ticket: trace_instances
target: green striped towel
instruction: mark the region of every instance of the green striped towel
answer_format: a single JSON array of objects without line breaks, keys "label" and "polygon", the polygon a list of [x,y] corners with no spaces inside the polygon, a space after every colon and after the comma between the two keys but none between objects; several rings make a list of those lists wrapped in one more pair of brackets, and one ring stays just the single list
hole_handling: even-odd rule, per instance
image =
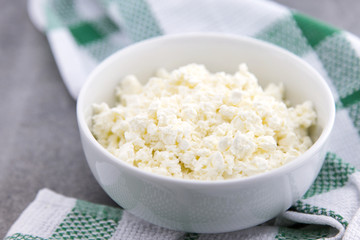
[{"label": "green striped towel", "polygon": [[221,32],[252,36],[278,45],[298,55],[315,67],[326,80],[334,95],[337,105],[337,112],[335,125],[324,164],[317,178],[307,193],[287,211],[274,220],[259,226],[231,233],[217,234],[202,234],[178,232],[162,228],[143,221],[120,209],[98,205],[62,196],[46,189],[40,191],[35,199],[26,209],[8,232],[6,239],[177,239],[351,239],[360,239],[360,172],[360,117],[360,42],[358,38],[347,32],[340,30],[269,1],[261,0],[197,0],[175,0],[171,1],[151,0],[60,0],[29,0],[29,14],[35,25],[46,34],[63,79],[71,94],[75,99],[87,75],[97,63],[113,52],[134,42],[160,35],[184,32],[204,31]]}]

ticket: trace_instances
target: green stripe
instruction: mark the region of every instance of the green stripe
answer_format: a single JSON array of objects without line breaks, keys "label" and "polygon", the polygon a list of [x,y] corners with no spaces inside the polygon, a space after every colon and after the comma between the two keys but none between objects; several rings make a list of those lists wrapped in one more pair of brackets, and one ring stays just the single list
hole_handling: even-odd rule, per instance
[{"label": "green stripe", "polygon": [[54,29],[54,28],[65,27],[71,24],[74,24],[80,22],[79,15],[76,11],[74,1],[72,0],[62,0],[60,1],[46,1],[45,9],[46,23],[47,23],[46,30],[48,31]]},{"label": "green stripe", "polygon": [[45,8],[45,12],[47,20],[47,31],[57,28],[61,27],[69,29],[70,32],[78,45],[86,45],[90,43],[105,39],[110,35],[114,33],[119,32],[119,28],[108,16],[104,15],[95,19],[89,20],[84,20],[81,15],[76,5],[78,4],[73,0],[63,0],[61,1],[48,1]]},{"label": "green stripe", "polygon": [[299,27],[311,46],[314,47],[317,45],[327,37],[332,35],[337,32],[339,32],[339,30],[327,24],[315,19],[297,12],[293,12],[293,18],[296,22]]},{"label": "green stripe", "polygon": [[76,202],[75,209],[81,213],[84,214],[88,214],[94,217],[99,218],[107,219],[111,219],[117,222],[121,219],[124,210],[103,205],[91,203],[86,201],[78,200]]},{"label": "green stripe", "polygon": [[339,214],[338,214],[331,210],[327,210],[326,208],[323,208],[304,203],[304,202],[300,200],[298,201],[297,201],[295,205],[288,210],[290,210],[308,214],[319,215],[328,216],[333,218],[342,224],[345,228],[348,226],[348,222],[344,219],[344,217]]},{"label": "green stripe", "polygon": [[303,197],[303,200],[314,196],[320,194],[345,186],[349,179],[349,176],[355,172],[356,172],[356,169],[348,163],[346,163],[335,154],[328,152],[323,165],[316,179],[310,188]]},{"label": "green stripe", "polygon": [[101,61],[121,48],[125,46],[125,44],[122,44],[120,41],[115,43],[111,41],[110,42],[108,38],[106,38],[99,41],[97,41],[86,44],[86,48],[85,48],[88,54],[90,54],[93,58],[99,62]]},{"label": "green stripe", "polygon": [[63,27],[63,23],[62,21],[57,15],[54,11],[50,3],[52,3],[51,1],[47,1],[45,4],[45,9],[46,27],[46,31],[50,31],[56,28]]},{"label": "green stripe", "polygon": [[72,210],[66,217],[59,225],[50,239],[109,239],[113,234],[122,216],[123,211],[119,209],[91,203],[79,200],[78,199],[75,206]]},{"label": "green stripe", "polygon": [[331,229],[331,227],[329,226],[306,225],[305,225],[301,225],[296,228],[282,227],[280,227],[278,233],[275,238],[275,239],[282,240],[308,240],[325,238],[330,237]]},{"label": "green stripe", "polygon": [[301,31],[296,24],[293,18],[287,16],[277,21],[273,24],[263,30],[255,36],[255,37],[268,42],[275,44],[292,52],[297,55],[303,55],[311,50],[311,47],[307,43],[307,39],[303,36]]},{"label": "green stripe", "polygon": [[329,76],[332,80],[338,92],[341,99],[345,99],[347,96],[352,94],[360,89],[360,61],[359,57],[356,52],[346,38],[345,34],[337,34],[329,38],[328,38],[318,45],[315,50],[317,54]]},{"label": "green stripe", "polygon": [[107,16],[104,16],[95,21],[92,21],[94,25],[95,28],[104,35],[106,36],[118,31],[119,31],[119,29],[117,25]]},{"label": "green stripe", "polygon": [[315,50],[317,54],[328,74],[328,75],[332,80],[339,94],[341,104],[348,109],[349,115],[353,121],[355,127],[360,135],[360,98],[359,94],[360,90],[360,59],[357,53],[353,48],[350,42],[349,42],[344,34],[336,34],[333,36],[328,38],[318,45]]},{"label": "green stripe", "polygon": [[77,23],[78,24],[68,26],[68,27],[76,42],[80,45],[84,45],[104,39],[109,36],[109,35],[119,31],[119,29],[115,23],[112,20],[105,16],[93,21],[84,21]]},{"label": "green stripe", "polygon": [[124,0],[116,2],[121,15],[124,22],[125,28],[131,40],[135,42],[157,36],[162,35],[162,31],[151,11],[150,8],[144,0]]},{"label": "green stripe", "polygon": [[96,29],[96,28],[92,23],[88,22],[83,22],[77,25],[69,26],[69,29],[74,38],[79,45],[84,45],[101,39],[105,37],[101,32]]},{"label": "green stripe", "polygon": [[344,107],[347,107],[355,103],[360,101],[360,89],[356,91],[349,95],[345,97],[340,99]]},{"label": "green stripe", "polygon": [[58,1],[54,0],[56,1],[50,1],[54,12],[54,14],[55,12],[65,25],[72,23],[75,21],[76,21],[79,19],[79,15],[76,10],[74,0],[64,0]]},{"label": "green stripe", "polygon": [[5,238],[3,239],[8,240],[46,240],[43,238],[27,234],[16,233],[12,235]]},{"label": "green stripe", "polygon": [[353,120],[354,125],[358,130],[359,135],[360,133],[360,100],[359,102],[352,104],[348,109],[350,118]]}]

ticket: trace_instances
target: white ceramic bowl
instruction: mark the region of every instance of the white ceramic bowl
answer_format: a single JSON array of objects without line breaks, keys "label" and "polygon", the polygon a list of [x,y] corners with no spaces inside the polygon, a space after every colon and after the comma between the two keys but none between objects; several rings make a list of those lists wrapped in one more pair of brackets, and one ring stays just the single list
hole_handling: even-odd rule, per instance
[{"label": "white ceramic bowl", "polygon": [[[147,221],[168,228],[190,232],[207,233],[227,232],[246,228],[262,223],[285,211],[306,192],[317,175],[322,165],[325,154],[325,145],[333,125],[335,113],[333,97],[323,78],[309,65],[294,55],[278,47],[251,38],[220,34],[183,34],[156,38],[138,43],[117,52],[105,60],[94,70],[81,90],[77,105],[77,117],[84,151],[89,165],[96,179],[108,195],[127,211]],[[251,72],[257,76],[261,85],[266,85],[271,82],[283,82],[286,89],[286,98],[295,104],[308,100],[313,102],[318,115],[317,125],[312,132],[312,136],[316,141],[310,149],[293,161],[275,170],[246,178],[221,181],[205,181],[176,179],[145,172],[118,159],[104,149],[96,140],[90,131],[92,111],[92,104],[101,102],[114,103],[114,88],[126,74],[135,74],[144,83],[160,66],[171,70],[190,63],[203,63],[211,72],[222,71],[233,73],[237,70],[239,63],[247,63]]]}]

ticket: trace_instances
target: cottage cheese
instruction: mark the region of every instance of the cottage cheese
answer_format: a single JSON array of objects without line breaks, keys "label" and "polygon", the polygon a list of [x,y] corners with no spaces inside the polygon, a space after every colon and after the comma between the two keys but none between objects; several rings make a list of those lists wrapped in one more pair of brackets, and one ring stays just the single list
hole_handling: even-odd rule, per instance
[{"label": "cottage cheese", "polygon": [[233,75],[222,72],[212,74],[203,65],[191,64],[169,72],[161,68],[143,87],[135,76],[126,76],[116,89],[117,105],[111,108],[105,103],[94,104],[92,132],[99,143],[115,156],[124,161],[143,170],[163,175],[187,179],[210,180],[227,179],[250,176],[275,169],[291,161],[309,148],[313,144],[308,134],[308,128],[316,122],[316,114],[310,101],[291,107],[283,101],[284,89],[283,85],[270,84],[263,90],[254,75],[249,72],[246,64],[241,64],[238,71]]}]

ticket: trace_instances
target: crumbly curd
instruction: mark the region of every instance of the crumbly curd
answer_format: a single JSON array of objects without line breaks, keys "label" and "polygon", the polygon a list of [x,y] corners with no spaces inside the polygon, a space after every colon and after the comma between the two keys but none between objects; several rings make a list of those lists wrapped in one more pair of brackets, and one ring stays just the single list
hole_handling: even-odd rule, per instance
[{"label": "crumbly curd", "polygon": [[111,108],[105,103],[93,104],[92,133],[100,144],[119,159],[146,171],[177,178],[207,180],[217,180],[244,177],[266,172],[279,167],[298,157],[313,144],[308,134],[309,127],[315,124],[317,117],[310,100],[292,107],[284,101],[284,85],[269,84],[263,91],[256,78],[248,69],[245,64],[241,64],[238,71],[233,75],[222,72],[211,73],[202,65],[190,64],[169,72],[162,68],[145,85],[141,85],[135,76],[129,75],[122,80],[116,89],[117,105]]}]

